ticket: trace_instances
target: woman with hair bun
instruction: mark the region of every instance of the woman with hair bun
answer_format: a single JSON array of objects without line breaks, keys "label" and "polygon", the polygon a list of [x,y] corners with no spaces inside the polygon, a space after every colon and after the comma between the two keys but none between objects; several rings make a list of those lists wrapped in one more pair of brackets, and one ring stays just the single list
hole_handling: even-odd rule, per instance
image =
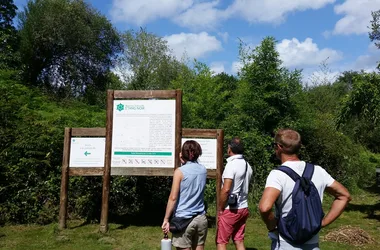
[{"label": "woman with hair bun", "polygon": [[207,171],[204,166],[198,163],[198,159],[202,152],[201,146],[195,140],[188,140],[183,144],[180,155],[182,166],[174,171],[173,181],[171,191],[168,201],[165,215],[162,227],[163,233],[168,234],[170,226],[169,219],[172,214],[181,220],[191,222],[180,232],[173,232],[172,244],[179,250],[203,250],[207,236],[208,224],[207,219],[205,214],[204,193],[207,175]]}]

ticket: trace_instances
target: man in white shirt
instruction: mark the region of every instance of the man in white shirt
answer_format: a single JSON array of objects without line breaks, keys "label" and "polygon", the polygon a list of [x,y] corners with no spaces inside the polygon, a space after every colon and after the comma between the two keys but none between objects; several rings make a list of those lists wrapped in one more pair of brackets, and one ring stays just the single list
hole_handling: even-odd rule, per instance
[{"label": "man in white shirt", "polygon": [[[231,140],[228,146],[228,152],[229,157],[222,176],[223,184],[220,194],[220,197],[218,207],[218,224],[216,241],[218,250],[225,250],[231,236],[237,250],[245,250],[244,241],[245,224],[249,214],[247,197],[248,199],[249,184],[252,174],[252,168],[243,157],[244,149],[242,142],[237,136]],[[228,197],[231,195],[236,196],[236,205],[228,205]]]},{"label": "man in white shirt", "polygon": [[[301,245],[296,245],[289,242],[279,235],[276,229],[278,220],[276,218],[285,217],[292,208],[292,199],[291,195],[294,187],[295,182],[284,172],[277,170],[272,170],[267,179],[265,189],[259,204],[259,209],[263,220],[268,228],[270,237],[272,240],[272,250],[304,249],[311,250],[319,250],[319,238],[317,234],[308,241]],[[322,203],[324,190],[335,197],[330,210],[322,221],[322,227],[327,226],[340,216],[351,199],[349,192],[344,186],[332,178],[321,166],[314,165],[314,173],[311,180],[314,184],[319,194]],[[290,168],[299,175],[302,176],[306,163],[298,158],[298,152],[301,146],[301,137],[298,132],[290,129],[280,129],[275,136],[275,147],[276,157],[281,160],[282,166],[286,166]],[[276,217],[272,210],[274,203],[276,203],[277,207],[281,207],[281,211],[276,211]]]}]

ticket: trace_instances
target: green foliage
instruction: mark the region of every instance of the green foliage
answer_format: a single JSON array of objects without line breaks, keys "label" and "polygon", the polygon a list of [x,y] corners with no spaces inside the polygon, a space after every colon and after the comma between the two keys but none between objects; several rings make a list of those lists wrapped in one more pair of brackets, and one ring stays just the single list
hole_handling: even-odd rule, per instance
[{"label": "green foliage", "polygon": [[[0,90],[6,95],[1,95],[0,100],[2,107],[0,114],[1,119],[0,124],[0,177],[2,181],[0,189],[0,224],[5,222],[28,223],[32,222],[46,224],[56,220],[58,215],[61,174],[61,165],[64,127],[105,127],[105,114],[104,110],[75,101],[68,101],[59,103],[52,101],[37,90],[28,88],[14,80],[17,72],[4,71],[0,73]],[[149,210],[153,206],[157,207],[160,203],[164,207],[170,187],[170,178],[147,177],[113,177],[111,183],[110,214],[130,214]],[[102,177],[70,177],[68,210],[71,217],[85,218],[90,221],[98,219],[100,215],[102,188]]]},{"label": "green foliage", "polygon": [[295,110],[291,99],[301,91],[301,76],[299,71],[295,71],[291,72],[281,66],[279,55],[275,48],[276,42],[273,37],[268,37],[263,40],[259,46],[252,50],[241,44],[240,51],[240,56],[243,66],[239,75],[241,79],[239,88],[236,92],[234,107],[234,112],[241,115],[239,121],[239,127],[246,131],[253,129],[257,129],[264,134],[270,134],[279,126],[289,125],[290,122],[295,115]]},{"label": "green foliage", "polygon": [[17,31],[13,25],[13,20],[16,15],[17,8],[13,1],[14,0],[9,0],[5,1],[1,1],[0,4],[0,69],[7,69],[5,68],[15,69],[19,67],[19,60],[17,51],[19,42]]},{"label": "green foliage", "polygon": [[359,188],[367,189],[373,187],[378,184],[376,184],[376,170],[380,165],[380,155],[378,154],[373,153],[367,150],[362,150],[358,153],[360,153],[359,158],[356,159],[358,164],[357,165],[360,171],[356,171],[357,177],[357,184]]},{"label": "green foliage", "polygon": [[54,103],[45,96],[41,95],[38,90],[28,88],[12,79],[12,73],[0,72],[0,91],[5,94],[1,95],[0,100],[2,107],[0,129],[1,134],[0,163],[1,168],[0,175],[2,182],[0,190],[0,207],[1,212],[0,222],[10,221],[17,222],[38,222],[43,223],[50,222],[56,218],[59,201],[60,178],[64,127],[80,127],[105,126],[105,112],[78,102]]},{"label": "green foliage", "polygon": [[[380,49],[380,10],[376,11],[371,12],[372,16],[371,25],[371,32],[369,32],[369,37],[371,41],[371,42],[375,41],[375,45]],[[380,69],[380,62],[377,67]]]},{"label": "green foliage", "polygon": [[130,30],[121,35],[124,45],[124,54],[119,58],[117,67],[123,76],[128,85],[128,89],[135,90],[162,89],[166,89],[170,86],[170,82],[175,79],[178,75],[181,65],[174,57],[170,55],[170,50],[167,43],[164,39],[146,31],[145,29],[141,29],[138,31]]},{"label": "green foliage", "polygon": [[346,136],[336,131],[334,122],[331,115],[316,114],[316,115],[310,124],[303,123],[300,129],[302,136],[302,141],[304,146],[303,155],[304,159],[313,163],[321,166],[327,170],[333,177],[347,186],[352,187],[356,186],[358,179],[357,171],[358,167],[356,159],[359,155],[361,149]]},{"label": "green foliage", "polygon": [[268,37],[262,40],[260,45],[253,49],[241,44],[240,49],[240,58],[243,66],[239,74],[239,79],[233,92],[227,103],[228,110],[225,120],[222,121],[221,126],[225,131],[226,139],[236,136],[240,136],[244,140],[246,151],[245,156],[255,169],[255,174],[251,184],[254,186],[251,198],[255,204],[260,198],[265,182],[267,176],[272,169],[279,164],[274,157],[274,152],[270,145],[272,141],[272,137],[274,130],[282,126],[291,127],[296,127],[296,107],[293,100],[302,90],[300,80],[301,77],[300,72],[296,71],[291,72],[281,66],[279,55],[275,48],[276,41],[272,37]]},{"label": "green foliage", "polygon": [[220,128],[221,123],[229,112],[230,106],[229,102],[232,95],[232,91],[236,88],[236,84],[237,80],[233,77],[229,77],[225,75],[221,74],[214,77],[208,67],[204,64],[195,61],[194,69],[190,71],[188,69],[184,68],[182,73],[172,84],[174,88],[179,88],[183,90],[183,127],[190,128],[203,128],[207,129],[216,128]]},{"label": "green foliage", "polygon": [[[371,186],[374,182],[375,165],[371,164],[369,159],[375,157],[355,140],[352,131],[356,131],[359,127],[354,118],[350,118],[347,124],[343,126],[344,133],[336,129],[336,121],[338,116],[342,111],[342,101],[354,93],[355,84],[356,78],[362,74],[357,72],[344,72],[335,83],[320,85],[305,89],[302,95],[298,96],[296,101],[299,115],[298,129],[302,136],[302,140],[304,147],[302,151],[302,158],[316,164],[320,165],[328,171],[334,178],[343,183],[353,191],[358,187],[365,188]],[[346,126],[353,126],[351,130]]]},{"label": "green foliage", "polygon": [[[58,212],[63,136],[64,127],[105,127],[105,113],[106,89],[183,89],[182,126],[188,128],[224,128],[226,141],[235,136],[240,136],[245,144],[245,156],[254,168],[254,177],[251,182],[250,205],[254,208],[261,196],[267,175],[277,164],[271,145],[273,134],[277,128],[288,127],[298,130],[303,138],[302,158],[326,168],[333,176],[353,190],[370,187],[374,182],[374,168],[379,165],[379,120],[380,112],[379,75],[375,73],[345,72],[334,82],[322,80],[320,85],[309,87],[301,87],[301,71],[290,71],[282,66],[274,38],[268,36],[254,50],[241,43],[240,58],[243,66],[237,77],[223,73],[215,76],[205,64],[195,61],[193,67],[178,61],[172,56],[165,40],[144,30],[125,32],[121,38],[106,18],[82,0],[35,0],[30,2],[20,17],[21,52],[23,64],[13,68],[21,68],[26,85],[18,81],[21,72],[8,70],[12,68],[8,62],[6,69],[0,71],[0,111],[0,222],[35,222],[43,224],[56,220]],[[115,176],[111,178],[110,217],[118,220],[120,215],[133,215],[140,214],[161,218],[171,186],[171,178]],[[69,215],[73,218],[84,218],[88,221],[98,220],[100,213],[102,177],[70,177],[69,192]],[[214,205],[216,182],[210,179],[206,186],[205,199],[209,206]],[[14,16],[13,4],[1,5],[1,11],[6,10],[8,21],[0,36],[13,29],[9,17]],[[123,49],[114,72],[110,72],[114,56]],[[2,49],[0,55],[4,59],[7,55]],[[119,80],[118,74],[124,75],[123,81]],[[48,97],[44,92],[57,94]]]},{"label": "green foliage", "polygon": [[328,123],[320,121],[313,129],[305,130],[303,132],[303,140],[305,145],[304,158],[323,167],[337,180],[349,188],[351,192],[357,191],[357,188],[368,188],[375,184],[375,168],[378,163],[378,156],[365,150],[362,146],[356,144],[347,136],[334,130],[334,123]]},{"label": "green foliage", "polygon": [[101,108],[106,108],[107,95],[107,91],[108,89],[115,90],[122,90],[126,89],[126,87],[125,83],[121,81],[119,77],[114,73],[112,72],[108,72],[105,77],[106,79],[104,83],[105,83],[105,88],[104,90],[100,90],[96,88],[97,87],[91,85],[87,87],[86,93],[84,94],[83,98],[76,98],[82,100],[87,103],[94,104],[100,107]]},{"label": "green foliage", "polygon": [[216,187],[216,180],[214,179],[208,179],[206,185],[205,193],[204,194],[204,198],[205,202],[208,206],[208,208],[210,204],[216,205],[215,193]]},{"label": "green foliage", "polygon": [[379,120],[380,122],[380,75],[377,73],[362,73],[357,75],[353,78],[352,89],[348,95],[344,98],[341,111],[340,112],[337,121],[338,126],[342,127],[342,129],[352,136],[356,141],[366,146],[375,152],[380,152],[380,141],[378,136],[377,136],[380,131]]},{"label": "green foliage", "polygon": [[69,177],[68,202],[68,213],[71,218],[83,218],[89,221],[95,220],[99,218],[101,211],[102,177],[86,177],[83,176],[79,177]]},{"label": "green foliage", "polygon": [[118,33],[106,18],[88,4],[81,0],[30,0],[23,12],[19,13],[20,25],[20,35],[21,43],[20,47],[21,59],[24,66],[24,80],[34,86],[40,86],[49,92],[54,92],[61,98],[84,96],[89,91],[104,91],[106,87],[107,75],[113,63],[114,56],[121,51],[121,45]]},{"label": "green foliage", "polygon": [[369,122],[378,123],[380,119],[380,75],[376,73],[363,73],[355,77],[351,92],[344,101],[342,110],[339,118],[339,122],[343,122],[353,116],[358,116],[361,118],[365,119]]},{"label": "green foliage", "polygon": [[111,192],[110,201],[111,213],[120,215],[125,214],[129,214],[138,213],[141,205],[141,200],[139,200],[139,196],[137,194],[137,182],[139,177],[134,177],[116,176],[111,179]]}]

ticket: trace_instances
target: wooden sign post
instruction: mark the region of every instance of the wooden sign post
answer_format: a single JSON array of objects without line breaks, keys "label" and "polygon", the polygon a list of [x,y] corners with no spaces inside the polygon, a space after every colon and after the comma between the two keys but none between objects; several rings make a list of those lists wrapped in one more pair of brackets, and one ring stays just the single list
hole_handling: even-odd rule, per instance
[{"label": "wooden sign post", "polygon": [[[64,146],[62,168],[62,172],[60,201],[59,228],[62,229],[66,228],[67,214],[68,190],[69,176],[102,176],[104,172],[104,159],[100,158],[105,155],[105,145],[101,144],[102,141],[105,142],[106,136],[106,128],[65,128]],[[216,178],[216,199],[218,205],[219,194],[221,187],[221,177],[223,170],[223,148],[224,134],[222,129],[192,129],[182,128],[182,142],[190,139],[195,140],[201,144],[203,152],[200,162],[207,167],[207,178]],[[111,166],[111,175],[135,175],[142,174],[137,170],[132,170],[124,168],[115,168]],[[161,175],[156,171],[147,172],[143,174],[149,173],[153,176]],[[87,141],[92,139],[97,141],[93,142]],[[171,169],[169,175],[172,175],[173,171]],[[94,152],[95,147],[98,151]],[[90,146],[91,150],[88,149]]]},{"label": "wooden sign post", "polygon": [[60,198],[59,227],[60,230],[66,228],[67,209],[68,199],[68,188],[69,176],[99,176],[103,175],[104,164],[105,132],[106,132],[105,128],[65,128],[64,145],[63,151],[62,172]]},{"label": "wooden sign post", "polygon": [[111,164],[114,171],[121,175],[160,176],[172,176],[174,169],[180,166],[179,154],[181,146],[182,118],[182,90],[130,91],[119,91],[109,90],[107,94],[107,114],[106,137],[106,147],[103,180],[102,205],[100,224],[100,231],[104,232],[108,231],[108,211],[110,186]]},{"label": "wooden sign post", "polygon": [[[169,91],[108,91],[107,98],[107,128],[65,128],[64,148],[63,153],[59,225],[60,230],[66,227],[68,192],[68,184],[69,176],[103,176],[102,205],[100,224],[100,232],[108,232],[108,211],[110,180],[110,175],[149,176],[172,176],[175,168],[180,166],[179,154],[182,142],[192,138],[200,143],[204,153],[200,159],[202,164],[207,167],[207,178],[216,178],[217,205],[221,186],[221,178],[223,170],[223,148],[224,134],[222,129],[181,129],[182,104],[182,93],[179,89]],[[153,146],[145,142],[150,135],[154,141]],[[144,149],[136,149],[136,144],[143,145]],[[158,102],[168,98],[169,102]],[[152,105],[154,110],[150,112]],[[119,117],[115,119],[114,115]]]}]

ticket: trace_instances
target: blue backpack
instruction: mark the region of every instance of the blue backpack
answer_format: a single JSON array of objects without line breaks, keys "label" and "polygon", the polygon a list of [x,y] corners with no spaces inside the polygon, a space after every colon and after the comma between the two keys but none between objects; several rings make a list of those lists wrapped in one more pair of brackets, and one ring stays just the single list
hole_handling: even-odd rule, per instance
[{"label": "blue backpack", "polygon": [[280,216],[278,223],[278,230],[280,235],[289,242],[295,244],[302,244],[309,240],[320,231],[322,221],[324,214],[320,197],[317,189],[311,180],[314,172],[314,165],[307,163],[304,171],[302,177],[290,168],[285,166],[281,166],[277,169],[285,173],[294,180],[295,184],[292,193],[292,207],[288,214],[283,218]]}]

